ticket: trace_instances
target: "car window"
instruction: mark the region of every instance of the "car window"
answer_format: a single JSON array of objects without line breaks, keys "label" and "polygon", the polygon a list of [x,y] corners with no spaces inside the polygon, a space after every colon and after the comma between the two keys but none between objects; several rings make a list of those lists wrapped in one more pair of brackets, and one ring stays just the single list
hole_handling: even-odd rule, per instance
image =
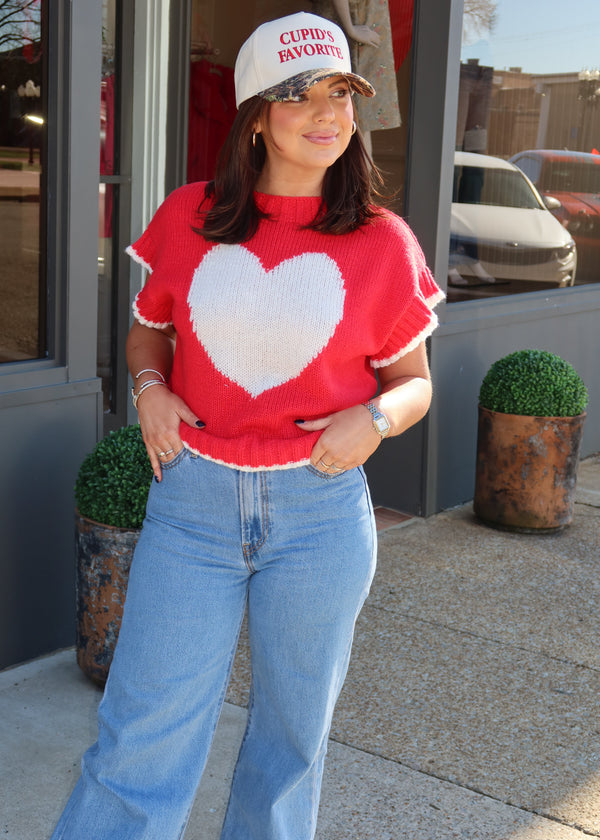
[{"label": "car window", "polygon": [[595,164],[566,161],[548,161],[543,171],[540,188],[545,191],[557,191],[583,193],[600,193],[600,164]]},{"label": "car window", "polygon": [[541,168],[541,160],[525,155],[517,158],[513,158],[512,162],[516,164],[534,184],[538,184]]},{"label": "car window", "polygon": [[541,209],[542,206],[530,186],[520,173],[508,170],[469,166],[456,166],[455,171],[453,197],[454,202],[466,204],[476,204],[529,209]]}]

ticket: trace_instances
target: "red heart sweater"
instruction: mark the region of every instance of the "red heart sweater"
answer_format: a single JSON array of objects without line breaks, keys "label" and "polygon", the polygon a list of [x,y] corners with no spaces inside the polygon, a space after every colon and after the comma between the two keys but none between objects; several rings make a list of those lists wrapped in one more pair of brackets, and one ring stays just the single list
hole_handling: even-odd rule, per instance
[{"label": "red heart sweater", "polygon": [[365,401],[377,392],[376,368],[395,362],[429,336],[438,323],[432,307],[444,297],[427,267],[416,237],[399,217],[388,211],[355,232],[341,236],[320,233],[302,228],[315,218],[321,201],[318,197],[286,197],[255,194],[259,208],[269,214],[250,241],[235,246],[208,242],[191,228],[199,225],[197,212],[204,199],[205,183],[192,183],[175,191],[162,203],[142,237],[126,250],[151,273],[132,305],[136,319],[151,327],[175,326],[177,342],[169,385],[207,425],[201,430],[182,423],[180,433],[187,448],[202,456],[242,470],[289,468],[308,463],[318,433],[305,433],[293,421],[314,419]]}]

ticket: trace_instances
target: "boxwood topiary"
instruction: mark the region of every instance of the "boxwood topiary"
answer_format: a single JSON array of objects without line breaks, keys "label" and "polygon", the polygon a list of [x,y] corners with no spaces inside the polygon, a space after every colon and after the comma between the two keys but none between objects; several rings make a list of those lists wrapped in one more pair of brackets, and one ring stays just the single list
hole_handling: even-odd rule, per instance
[{"label": "boxwood topiary", "polygon": [[94,449],[82,462],[75,485],[75,498],[80,515],[104,524],[123,528],[134,529],[140,528],[145,514],[147,498],[153,474],[149,459],[144,445],[139,424],[123,427],[110,433],[96,445]]},{"label": "boxwood topiary", "polygon": [[556,417],[576,416],[584,412],[588,399],[587,390],[581,378],[572,366],[560,357],[547,351],[531,349],[517,351],[498,360],[493,364],[484,378],[480,389],[479,402],[482,407],[498,412],[518,415]]}]

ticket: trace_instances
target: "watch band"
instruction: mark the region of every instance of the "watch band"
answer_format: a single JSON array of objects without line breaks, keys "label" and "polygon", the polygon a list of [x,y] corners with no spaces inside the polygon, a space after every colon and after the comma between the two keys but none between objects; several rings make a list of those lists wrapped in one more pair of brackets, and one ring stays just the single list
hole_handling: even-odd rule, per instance
[{"label": "watch band", "polygon": [[391,429],[391,426],[386,416],[380,411],[376,407],[373,402],[370,400],[362,404],[368,409],[372,416],[373,420],[373,426],[382,439],[388,435]]}]

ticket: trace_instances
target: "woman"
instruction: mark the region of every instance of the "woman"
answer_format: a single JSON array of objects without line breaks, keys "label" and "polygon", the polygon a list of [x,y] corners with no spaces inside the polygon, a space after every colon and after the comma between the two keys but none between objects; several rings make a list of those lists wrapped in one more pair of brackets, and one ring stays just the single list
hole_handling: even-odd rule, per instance
[{"label": "woman", "polygon": [[170,195],[130,252],[152,272],[134,305],[136,320],[128,340],[128,358],[143,435],[155,475],[145,521],[132,566],[124,618],[99,717],[99,739],[83,759],[82,776],[54,834],[54,840],[173,840],[182,836],[219,715],[246,605],[252,660],[252,686],[247,729],[236,767],[221,840],[307,840],[314,837],[322,770],[333,709],[346,672],[355,621],[369,589],[375,564],[375,527],[362,465],[388,434],[397,435],[425,416],[432,394],[423,340],[437,323],[429,305],[440,296],[416,242],[401,220],[371,204],[371,169],[354,122],[352,94],[373,95],[369,82],[351,73],[347,44],[340,29],[317,16],[301,13],[262,25],[243,46],[236,65],[236,92],[239,111],[213,184],[189,184]]}]

